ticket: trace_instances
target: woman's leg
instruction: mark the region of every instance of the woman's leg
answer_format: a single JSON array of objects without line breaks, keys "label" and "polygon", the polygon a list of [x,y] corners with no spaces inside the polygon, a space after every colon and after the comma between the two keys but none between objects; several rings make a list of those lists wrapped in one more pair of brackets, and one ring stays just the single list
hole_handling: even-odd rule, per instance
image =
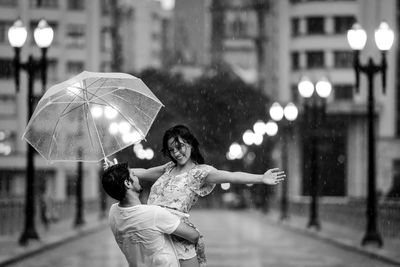
[{"label": "woman's leg", "polygon": [[185,260],[180,260],[180,263],[181,267],[198,267],[200,266],[198,261],[197,258],[198,257],[193,257],[193,258]]}]

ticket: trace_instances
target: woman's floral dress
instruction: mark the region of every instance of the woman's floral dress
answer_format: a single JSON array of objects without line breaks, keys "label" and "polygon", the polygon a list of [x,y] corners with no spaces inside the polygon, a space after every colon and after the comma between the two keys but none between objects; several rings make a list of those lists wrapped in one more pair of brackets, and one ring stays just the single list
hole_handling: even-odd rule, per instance
[{"label": "woman's floral dress", "polygon": [[[215,184],[211,184],[205,183],[205,179],[210,171],[212,167],[204,164],[196,166],[187,172],[174,176],[170,174],[175,165],[173,162],[168,162],[165,173],[154,183],[151,189],[148,200],[148,204],[157,205],[168,208],[173,212],[177,211],[176,215],[180,216],[183,221],[193,226],[188,220],[188,213],[193,205],[197,202],[198,198],[205,196],[211,193],[215,186]],[[204,265],[206,261],[204,250],[204,243],[201,237],[197,245],[192,244],[178,237],[173,236],[173,240],[178,254],[178,259],[188,259],[192,258],[196,255],[201,265]]]}]

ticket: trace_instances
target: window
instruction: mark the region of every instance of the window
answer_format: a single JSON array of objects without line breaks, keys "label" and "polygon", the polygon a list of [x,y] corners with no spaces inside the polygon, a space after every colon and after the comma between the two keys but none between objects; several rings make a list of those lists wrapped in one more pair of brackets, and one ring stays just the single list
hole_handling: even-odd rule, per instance
[{"label": "window", "polygon": [[300,35],[300,22],[299,18],[295,18],[291,19],[291,32],[292,36],[296,36]]},{"label": "window", "polygon": [[357,1],[355,0],[290,0],[290,3],[293,4],[303,3],[310,2],[322,2],[326,1],[324,2],[333,1]]},{"label": "window", "polygon": [[84,63],[80,61],[68,61],[67,64],[67,73],[72,74],[77,74],[83,71],[84,69]]},{"label": "window", "polygon": [[229,38],[247,38],[252,36],[256,36],[257,32],[255,31],[257,30],[255,18],[254,13],[250,12],[244,12],[233,11],[227,12],[225,18],[226,22],[225,27],[225,36]]},{"label": "window", "polygon": [[334,67],[337,68],[351,68],[353,65],[353,52],[351,51],[335,51],[334,54]]},{"label": "window", "polygon": [[13,76],[14,72],[13,65],[13,60],[11,59],[0,58],[0,79],[11,79],[15,76]]},{"label": "window", "polygon": [[68,198],[72,198],[72,197],[76,196],[76,175],[74,174],[69,174],[68,172],[66,179],[66,195]]},{"label": "window", "polygon": [[47,69],[47,76],[48,80],[53,81],[57,81],[58,79],[58,63],[57,59],[50,59],[48,60]]},{"label": "window", "polygon": [[13,0],[0,0],[0,6],[5,6],[12,7],[17,6],[17,1]]},{"label": "window", "polygon": [[391,184],[388,194],[387,192],[387,197],[391,198],[395,198],[400,199],[400,160],[398,159],[396,159],[392,161],[392,180]]},{"label": "window", "polygon": [[10,172],[11,171],[4,170],[0,170],[1,179],[0,180],[0,198],[9,198],[11,195],[11,185],[13,176],[12,175]]},{"label": "window", "polygon": [[[12,119],[13,117],[14,119],[17,114],[18,107],[16,101],[16,95],[14,94],[12,95],[0,95],[0,116]],[[15,144],[13,139],[11,138],[10,140],[10,132],[5,130],[0,130],[0,156],[3,155],[7,155],[11,153],[11,149],[15,149]]]},{"label": "window", "polygon": [[347,33],[347,29],[348,30],[351,28],[355,21],[355,17],[351,16],[337,16],[335,17],[334,18],[334,33],[339,34]]},{"label": "window", "polygon": [[161,39],[161,34],[157,32],[153,32],[151,36],[152,36],[152,41],[155,42],[160,41]]},{"label": "window", "polygon": [[290,90],[291,88],[292,100],[294,103],[298,103],[299,101],[300,96],[299,98],[298,85],[296,84],[292,84]]},{"label": "window", "polygon": [[160,15],[156,13],[153,12],[151,15],[152,19],[153,24],[154,23],[158,23],[161,19]]},{"label": "window", "polygon": [[101,32],[101,38],[100,43],[101,47],[101,51],[105,52],[110,51],[111,51],[112,47],[111,28],[109,27],[103,27],[102,31]]},{"label": "window", "polygon": [[[7,156],[11,154],[15,149],[16,145],[16,133],[12,131],[8,130],[0,130],[0,156]],[[14,103],[15,106],[15,96],[13,100],[12,98],[12,102]]]},{"label": "window", "polygon": [[[399,80],[400,74],[400,68],[397,66],[400,66],[400,58],[399,47],[397,44],[396,49],[396,70],[396,74],[395,72],[396,78],[396,83],[395,88],[397,92],[396,95],[396,100],[395,98],[396,106],[394,112],[396,119],[395,118],[396,133],[396,137],[399,138],[400,136],[400,85],[400,78]],[[398,26],[399,25],[400,19],[400,1],[396,1],[397,5],[396,6],[396,14],[397,14],[396,18],[398,22]]]},{"label": "window", "polygon": [[[66,195],[68,199],[74,198],[76,197],[77,183],[77,174],[76,172],[66,173]],[[83,173],[82,174],[84,178],[85,176],[85,172],[83,169]]]},{"label": "window", "polygon": [[66,47],[83,48],[85,45],[85,25],[75,24],[69,24],[68,26],[67,24],[66,41]]},{"label": "window", "polygon": [[[160,60],[161,56],[161,52],[158,50],[154,49],[151,51],[151,55],[152,59],[154,59],[158,61]],[[195,57],[193,60],[195,61]]]},{"label": "window", "polygon": [[238,12],[238,14],[229,13],[227,17],[228,21],[227,22],[227,28],[226,30],[227,36],[232,37],[241,37],[245,36],[246,32],[246,26],[245,22]]},{"label": "window", "polygon": [[333,88],[335,100],[353,100],[353,98],[354,90],[353,85],[347,84],[336,84],[332,86],[334,87]]},{"label": "window", "polygon": [[36,8],[57,8],[58,6],[58,0],[30,0],[30,6]]},{"label": "window", "polygon": [[1,20],[0,23],[0,43],[7,43],[8,45],[8,32],[9,28],[13,25],[13,22],[11,21],[5,21]]},{"label": "window", "polygon": [[322,17],[308,17],[307,19],[306,17],[307,27],[307,33],[310,34],[323,34],[324,32],[324,18]]},{"label": "window", "polygon": [[[0,110],[1,115],[3,115],[12,116],[17,114],[17,107],[16,100],[16,96],[15,94],[13,95],[0,95]],[[4,131],[0,130],[0,142],[4,141],[4,139],[9,135]],[[1,147],[1,142],[0,145]],[[0,153],[1,155],[1,150]]]},{"label": "window", "polygon": [[299,52],[292,52],[291,55],[291,66],[292,70],[296,70],[300,69]]},{"label": "window", "polygon": [[[48,59],[47,62],[47,81],[54,81],[58,80],[57,70],[58,68],[58,63],[56,59]],[[35,72],[34,76],[36,80],[41,80],[42,71],[41,68],[37,68]]]},{"label": "window", "polygon": [[84,10],[85,8],[85,1],[83,0],[68,0],[68,9],[71,10]]},{"label": "window", "polygon": [[101,0],[101,10],[103,15],[107,15],[110,14],[111,7],[111,3],[109,2],[112,0]]},{"label": "window", "polygon": [[308,51],[307,53],[306,51],[307,64],[307,68],[323,68],[324,66],[324,55],[323,51]]},{"label": "window", "polygon": [[101,64],[100,68],[101,72],[109,72],[113,71],[111,69],[111,62],[107,61],[103,61]]}]

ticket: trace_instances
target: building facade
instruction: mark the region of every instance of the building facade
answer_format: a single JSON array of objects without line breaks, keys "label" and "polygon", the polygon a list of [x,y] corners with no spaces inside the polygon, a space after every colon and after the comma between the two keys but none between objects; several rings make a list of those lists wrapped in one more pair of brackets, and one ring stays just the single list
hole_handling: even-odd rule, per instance
[{"label": "building facade", "polygon": [[[179,63],[190,65],[205,66],[220,62],[227,64],[243,78],[254,84],[274,101],[278,101],[283,105],[289,102],[295,102],[301,110],[293,139],[289,144],[288,174],[290,178],[290,196],[297,198],[309,195],[311,166],[315,166],[308,159],[308,152],[311,144],[301,131],[300,123],[304,115],[302,106],[304,102],[298,92],[297,86],[302,76],[307,76],[315,83],[324,76],[331,82],[333,89],[327,101],[327,114],[323,121],[324,127],[319,128],[318,166],[321,182],[321,194],[325,196],[358,198],[366,196],[367,182],[367,79],[362,73],[359,91],[354,88],[355,78],[353,67],[353,52],[347,42],[347,31],[357,20],[369,34],[366,47],[361,53],[361,61],[365,64],[368,57],[372,57],[377,64],[381,61],[380,52],[374,44],[374,31],[382,20],[386,20],[397,36],[399,32],[398,17],[399,4],[393,0],[384,1],[364,0],[272,0],[199,1],[177,0],[175,12],[175,37]],[[400,155],[399,122],[398,63],[399,45],[396,37],[393,47],[387,54],[388,65],[386,79],[386,94],[382,90],[381,76],[377,74],[374,83],[376,106],[376,138],[377,142],[376,161],[377,192],[386,197],[399,183],[399,163]]]},{"label": "building facade", "polygon": [[[27,123],[27,75],[22,71],[21,76],[20,92],[16,93],[14,81],[13,61],[14,53],[13,49],[9,44],[7,34],[9,28],[17,18],[21,19],[28,31],[28,37],[24,46],[21,50],[21,60],[25,62],[31,53],[36,59],[40,59],[40,50],[36,45],[33,39],[33,32],[39,20],[44,18],[54,30],[54,40],[48,51],[48,87],[63,81],[84,70],[91,71],[111,71],[112,50],[110,2],[106,0],[82,0],[16,1],[0,0],[0,7],[0,190],[0,198],[21,198],[24,194],[26,155],[27,143],[20,139]],[[146,0],[136,1],[131,1],[121,1],[119,17],[121,24],[119,32],[121,37],[123,61],[122,70],[126,72],[138,72],[149,67],[161,67],[163,46],[162,32],[165,15],[159,2]],[[65,199],[75,194],[77,163],[59,163],[49,164],[36,153],[35,158],[35,177],[37,186],[43,190],[47,190],[56,199]],[[84,164],[84,196],[90,199],[98,196],[99,188],[98,180],[101,163],[97,164]],[[34,86],[34,94],[37,99],[41,96],[40,76],[38,72]]]},{"label": "building facade", "polygon": [[[276,7],[280,16],[279,59],[279,94],[275,97],[284,103],[290,101],[301,104],[302,100],[297,91],[297,85],[301,77],[306,74],[314,83],[322,77],[327,77],[334,88],[327,102],[327,113],[324,130],[320,137],[320,144],[317,150],[319,154],[319,170],[321,182],[321,194],[327,196],[335,196],[362,197],[366,196],[367,182],[367,155],[368,151],[367,136],[367,79],[362,73],[359,91],[354,88],[355,78],[353,67],[353,54],[347,42],[347,31],[355,21],[359,22],[368,33],[367,47],[361,52],[361,61],[365,64],[368,57],[372,57],[376,63],[380,63],[380,53],[374,42],[374,31],[384,19],[397,35],[398,29],[396,14],[396,1],[279,1]],[[398,104],[397,81],[395,74],[397,70],[396,57],[398,46],[396,40],[393,47],[387,54],[388,65],[386,94],[383,94],[381,77],[377,74],[374,83],[376,106],[376,138],[377,142],[376,161],[377,191],[382,195],[387,195],[395,183],[396,165],[400,157],[399,137],[397,132]],[[297,138],[294,146],[299,153],[288,153],[292,156],[289,173],[293,182],[290,186],[292,196],[308,195],[309,175],[310,171],[306,160],[308,144],[306,138]]]},{"label": "building facade", "polygon": [[[260,65],[258,60],[266,58],[260,54],[265,53],[269,43],[266,36],[267,29],[259,25],[268,25],[268,23],[260,23],[259,18],[261,17],[268,21],[268,15],[266,1],[240,0],[225,0],[217,1],[205,0],[201,1],[191,0],[176,0],[174,12],[174,42],[175,60],[176,66],[181,66],[180,70],[185,71],[190,73],[193,68],[203,69],[208,67],[217,68],[217,65],[224,64],[247,83],[255,85],[259,82],[259,73],[263,73],[262,78],[263,84],[271,84],[268,75],[258,69],[266,69],[268,62],[262,61]],[[267,86],[262,90],[269,90],[273,86]],[[261,3],[260,9],[257,8],[257,3]],[[261,9],[263,13],[257,12]],[[192,71],[194,76],[196,72]],[[196,74],[200,75],[201,71]],[[261,34],[262,38],[258,38]]]}]

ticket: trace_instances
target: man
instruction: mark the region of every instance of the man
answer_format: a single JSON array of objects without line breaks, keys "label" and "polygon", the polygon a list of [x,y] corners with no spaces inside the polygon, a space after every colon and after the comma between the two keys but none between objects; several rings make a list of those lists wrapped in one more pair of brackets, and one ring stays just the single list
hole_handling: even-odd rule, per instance
[{"label": "man", "polygon": [[193,243],[197,243],[200,234],[193,228],[186,224],[181,222],[178,216],[174,215],[167,210],[161,207],[152,205],[142,205],[140,200],[139,195],[142,190],[139,180],[128,168],[127,163],[120,163],[112,166],[106,169],[102,177],[102,185],[107,194],[120,202],[111,206],[109,214],[109,223],[117,243],[127,260],[130,267],[149,266],[178,267],[179,263],[170,235],[171,234],[181,237]]}]

